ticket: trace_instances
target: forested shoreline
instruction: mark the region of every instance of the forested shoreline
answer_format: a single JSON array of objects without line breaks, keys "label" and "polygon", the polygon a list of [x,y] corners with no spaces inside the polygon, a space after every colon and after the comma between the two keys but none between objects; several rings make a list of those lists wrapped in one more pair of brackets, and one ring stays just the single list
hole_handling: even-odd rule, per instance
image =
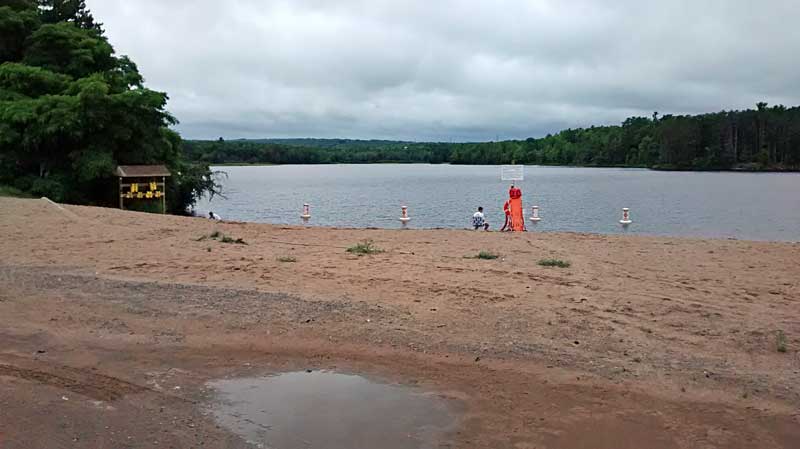
[{"label": "forested shoreline", "polygon": [[[203,194],[213,194],[218,187],[208,165],[184,159],[181,136],[170,128],[178,122],[166,109],[168,94],[148,89],[135,63],[126,56],[117,54],[109,41],[101,24],[96,21],[83,0],[0,0],[0,194],[19,196],[47,196],[55,201],[115,207],[119,200],[119,187],[115,172],[117,165],[164,164],[172,174],[166,181],[166,210],[181,214]],[[158,202],[133,200],[127,207],[144,210],[160,210]]]},{"label": "forested shoreline", "polygon": [[621,125],[568,129],[547,137],[491,142],[457,143],[335,139],[288,139],[185,141],[184,149],[187,158],[211,164],[317,164],[340,163],[396,163],[509,164],[639,167],[670,170],[764,170],[793,171],[800,170],[800,107],[769,106],[759,102],[754,109],[695,115],[672,115],[628,118]]}]

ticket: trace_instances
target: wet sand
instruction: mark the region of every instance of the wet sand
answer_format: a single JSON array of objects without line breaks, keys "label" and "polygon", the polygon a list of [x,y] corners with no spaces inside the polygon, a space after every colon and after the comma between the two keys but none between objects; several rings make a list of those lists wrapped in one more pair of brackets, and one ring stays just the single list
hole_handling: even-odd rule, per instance
[{"label": "wet sand", "polygon": [[[212,394],[206,384],[220,378],[256,376],[308,368],[363,374],[437,393],[463,405],[458,428],[440,447],[495,448],[794,448],[800,440],[800,244],[573,234],[508,234],[450,230],[348,230],[234,223],[72,206],[57,207],[40,200],[0,199],[0,424],[0,447],[247,447],[244,441],[217,425],[206,409]],[[385,252],[364,257],[345,252],[347,246],[370,239]],[[568,260],[571,268],[546,268],[536,263],[545,257]],[[472,259],[481,250],[500,254],[497,260]],[[247,243],[235,244],[208,237],[216,232]],[[777,331],[784,333],[786,352],[777,351]]]}]

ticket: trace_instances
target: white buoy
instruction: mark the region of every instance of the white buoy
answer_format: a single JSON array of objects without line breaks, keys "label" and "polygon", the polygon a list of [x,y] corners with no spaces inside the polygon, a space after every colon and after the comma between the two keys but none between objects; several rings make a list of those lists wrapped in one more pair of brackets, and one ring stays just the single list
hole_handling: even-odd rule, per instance
[{"label": "white buoy", "polygon": [[532,214],[530,218],[531,221],[536,222],[538,222],[542,220],[539,216],[539,206],[532,206]]},{"label": "white buoy", "polygon": [[628,208],[623,208],[622,211],[622,218],[619,223],[625,226],[629,225],[633,222],[630,218],[630,209]]},{"label": "white buoy", "polygon": [[303,211],[301,217],[301,218],[305,220],[309,220],[311,218],[310,209],[310,205],[306,202],[303,207]]},{"label": "white buoy", "polygon": [[408,215],[408,207],[406,206],[402,206],[402,216],[401,214],[400,220],[402,223],[406,223],[410,221],[411,219]]}]

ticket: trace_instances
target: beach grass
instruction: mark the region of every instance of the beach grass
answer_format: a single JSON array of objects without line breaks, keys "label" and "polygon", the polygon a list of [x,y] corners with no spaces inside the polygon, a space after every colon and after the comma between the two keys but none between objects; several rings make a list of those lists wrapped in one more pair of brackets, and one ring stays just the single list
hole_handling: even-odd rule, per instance
[{"label": "beach grass", "polygon": [[783,353],[787,352],[787,347],[786,336],[783,330],[778,330],[776,334],[776,348],[778,352]]},{"label": "beach grass", "polygon": [[554,259],[542,259],[538,261],[538,265],[546,267],[568,268],[571,266],[571,262],[558,259]]},{"label": "beach grass", "polygon": [[475,257],[476,259],[487,260],[494,260],[500,258],[499,254],[489,251],[480,251]]},{"label": "beach grass", "polygon": [[487,251],[483,250],[476,255],[472,256],[464,256],[464,259],[472,259],[489,260],[493,260],[497,259],[501,256],[500,255],[491,251]]},{"label": "beach grass", "polygon": [[236,244],[247,245],[247,244],[242,238],[238,238],[234,239],[235,238],[226,235],[222,235],[219,241],[223,243],[230,244]]},{"label": "beach grass", "polygon": [[383,253],[384,250],[376,246],[372,240],[366,240],[356,244],[347,248],[346,252],[353,254],[363,255],[367,255]]},{"label": "beach grass", "polygon": [[235,238],[225,235],[218,231],[214,231],[214,232],[208,235],[204,235],[194,240],[197,241],[204,241],[208,239],[217,240],[217,239],[222,243],[231,244],[235,244],[248,245],[242,238]]}]

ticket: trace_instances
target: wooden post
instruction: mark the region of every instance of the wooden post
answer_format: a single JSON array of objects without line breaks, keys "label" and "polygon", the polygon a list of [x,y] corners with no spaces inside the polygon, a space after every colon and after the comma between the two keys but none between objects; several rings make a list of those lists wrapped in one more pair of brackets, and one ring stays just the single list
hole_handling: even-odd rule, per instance
[{"label": "wooden post", "polygon": [[119,199],[120,209],[124,211],[123,196],[122,177],[119,177]]},{"label": "wooden post", "polygon": [[165,181],[166,177],[162,176],[162,190],[163,188],[162,197],[162,214],[166,214],[166,183]]}]

